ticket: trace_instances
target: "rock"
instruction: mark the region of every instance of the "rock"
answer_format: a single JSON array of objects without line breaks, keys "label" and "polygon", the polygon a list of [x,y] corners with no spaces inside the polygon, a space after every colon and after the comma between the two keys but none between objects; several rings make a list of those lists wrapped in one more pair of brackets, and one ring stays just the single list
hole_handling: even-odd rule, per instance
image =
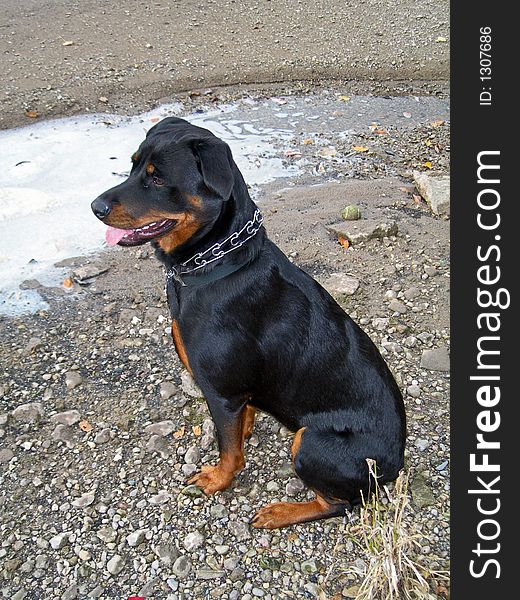
[{"label": "rock", "polygon": [[166,420],[151,424],[145,427],[144,432],[148,435],[156,435],[164,437],[175,431],[176,427],[174,422],[170,420]]},{"label": "rock", "polygon": [[79,372],[75,371],[70,371],[65,374],[65,383],[68,390],[72,390],[79,386],[82,382],[82,378]]},{"label": "rock", "polygon": [[115,541],[117,537],[117,533],[112,527],[108,526],[104,526],[98,530],[96,534],[99,539],[106,543],[110,543]]},{"label": "rock", "polygon": [[69,586],[66,590],[61,596],[61,600],[73,600],[78,597],[79,589],[78,585],[75,581],[73,584]]},{"label": "rock", "polygon": [[186,452],[184,456],[184,460],[186,464],[197,464],[200,460],[200,451],[198,447],[196,446],[191,446]]},{"label": "rock", "polygon": [[124,559],[120,555],[116,554],[107,562],[107,568],[108,572],[112,575],[116,575],[120,573],[124,567]]},{"label": "rock", "polygon": [[351,585],[353,586],[346,587],[342,589],[341,595],[346,598],[356,599],[357,598],[359,594],[360,586],[358,585]]},{"label": "rock", "polygon": [[169,381],[161,382],[159,391],[161,399],[166,400],[170,398],[175,395],[178,391],[177,386],[173,383]]},{"label": "rock", "polygon": [[414,444],[416,448],[417,448],[421,451],[422,451],[426,450],[429,446],[430,444],[429,440],[418,438],[420,439],[416,439]]},{"label": "rock", "polygon": [[408,309],[407,308],[403,303],[396,299],[394,299],[389,302],[388,308],[393,312],[396,312],[400,314],[402,314],[406,313]]},{"label": "rock", "polygon": [[73,434],[73,429],[65,425],[59,424],[54,430],[51,435],[51,439],[55,441],[60,441],[66,444],[70,448],[74,447]]},{"label": "rock", "polygon": [[104,428],[95,435],[94,439],[94,443],[99,445],[107,443],[111,439],[112,435],[111,430],[108,428]]},{"label": "rock", "polygon": [[69,544],[70,532],[63,532],[65,533],[60,533],[51,538],[49,542],[51,546],[54,550],[58,550]]},{"label": "rock", "polygon": [[225,576],[225,571],[221,570],[216,570],[205,568],[197,570],[196,575],[196,579],[208,580],[217,579],[221,578]]},{"label": "rock", "polygon": [[353,244],[359,243],[373,239],[381,239],[385,237],[395,236],[398,232],[398,227],[396,221],[385,222],[381,222],[371,219],[366,219],[353,222],[342,222],[327,226],[328,231],[337,237],[343,237]]},{"label": "rock", "polygon": [[33,337],[29,339],[29,340],[23,351],[26,354],[30,354],[32,353],[37,349],[41,348],[43,344],[41,338],[35,337]]},{"label": "rock", "polygon": [[433,213],[437,215],[450,215],[450,176],[434,176],[414,170],[413,176],[416,187],[420,194],[430,207]]},{"label": "rock", "polygon": [[303,491],[305,487],[304,483],[298,478],[292,478],[286,485],[285,489],[287,496],[294,496]]},{"label": "rock", "polygon": [[164,564],[169,565],[173,563],[178,559],[179,555],[179,551],[174,544],[170,543],[159,543],[154,549],[155,553]]},{"label": "rock", "polygon": [[155,505],[161,505],[166,503],[170,501],[171,497],[169,493],[165,490],[161,490],[155,495],[151,496],[149,500],[150,504]]},{"label": "rock", "polygon": [[424,265],[423,270],[424,268],[424,271],[428,277],[432,277],[436,276],[438,272],[436,268],[434,266],[430,265]]},{"label": "rock", "polygon": [[27,595],[27,591],[23,588],[19,590],[11,596],[11,600],[23,600]]},{"label": "rock", "polygon": [[318,567],[315,560],[314,559],[310,559],[301,562],[300,567],[301,571],[306,574],[312,574],[318,571]]},{"label": "rock", "polygon": [[343,273],[333,273],[330,277],[323,282],[323,287],[333,296],[338,300],[344,300],[346,296],[351,296],[359,289],[359,280]]},{"label": "rock", "polygon": [[126,536],[126,542],[130,547],[134,547],[138,546],[143,542],[145,538],[146,530],[139,529],[133,532]]},{"label": "rock", "polygon": [[438,471],[442,471],[445,470],[448,466],[449,462],[448,460],[444,460],[438,465],[434,468]]},{"label": "rock", "polygon": [[447,347],[440,347],[438,348],[424,350],[422,354],[420,366],[425,369],[437,371],[446,372],[450,370],[450,359]]},{"label": "rock", "polygon": [[361,212],[359,207],[355,205],[347,205],[343,210],[341,214],[342,218],[347,221],[355,220],[359,220],[361,217]]},{"label": "rock", "polygon": [[169,442],[164,438],[159,435],[152,435],[146,445],[146,450],[149,452],[155,452],[159,453],[162,458],[167,458],[171,454],[171,450]]},{"label": "rock", "polygon": [[435,504],[435,498],[425,478],[422,474],[417,474],[411,482],[410,489],[414,504],[419,508],[423,508]]},{"label": "rock", "polygon": [[404,298],[408,300],[412,300],[415,298],[420,295],[420,290],[416,287],[410,287],[403,292]]},{"label": "rock", "polygon": [[419,398],[419,397],[421,393],[421,388],[417,385],[409,385],[406,390],[408,394],[409,395],[414,398]]},{"label": "rock", "polygon": [[374,318],[372,321],[372,326],[376,329],[380,331],[382,331],[388,328],[390,320],[389,318]]},{"label": "rock", "polygon": [[81,416],[78,410],[69,410],[67,411],[61,412],[51,416],[50,421],[54,423],[58,423],[69,426],[73,425],[77,423],[81,420]]},{"label": "rock", "polygon": [[189,396],[196,398],[202,398],[203,396],[202,392],[195,382],[192,377],[187,371],[183,371],[181,375],[182,388],[183,392]]},{"label": "rock", "polygon": [[87,280],[98,276],[108,271],[108,268],[98,267],[94,265],[85,265],[72,270],[72,276],[79,284]]},{"label": "rock", "polygon": [[200,532],[196,531],[191,533],[190,533],[184,538],[183,543],[184,546],[187,551],[191,552],[199,548],[204,542],[204,536]]},{"label": "rock", "polygon": [[93,493],[88,492],[77,498],[71,502],[72,505],[79,508],[84,508],[89,506],[94,502],[95,496]]},{"label": "rock", "polygon": [[210,507],[210,512],[211,516],[217,519],[224,518],[228,516],[228,511],[227,507],[222,504],[215,504]]},{"label": "rock", "polygon": [[33,403],[27,403],[19,406],[13,410],[12,415],[14,419],[27,423],[35,423],[44,418],[44,412],[42,404],[37,402]]},{"label": "rock", "polygon": [[191,569],[191,562],[187,556],[182,555],[177,558],[174,563],[172,567],[172,571],[175,576],[180,579],[184,579],[189,573]]},{"label": "rock", "polygon": [[0,449],[0,464],[7,464],[14,456],[14,454],[12,450],[8,448],[2,448],[4,449]]},{"label": "rock", "polygon": [[230,521],[228,524],[228,529],[232,535],[236,537],[240,541],[244,540],[250,537],[250,532],[247,524],[243,522],[239,521]]}]

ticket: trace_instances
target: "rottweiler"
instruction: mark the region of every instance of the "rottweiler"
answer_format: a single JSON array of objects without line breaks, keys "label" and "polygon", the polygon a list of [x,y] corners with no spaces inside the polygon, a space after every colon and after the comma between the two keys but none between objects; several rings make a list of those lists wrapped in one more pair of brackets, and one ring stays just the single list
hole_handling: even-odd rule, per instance
[{"label": "rottweiler", "polygon": [[229,146],[210,132],[179,118],[169,117],[152,127],[133,156],[129,179],[98,196],[91,204],[94,214],[109,227],[106,234],[108,244],[133,247],[150,241],[166,271],[166,292],[172,319],[172,336],[178,356],[203,392],[216,427],[220,462],[214,466],[206,466],[190,480],[208,495],[227,488],[244,465],[244,440],[252,431],[256,409],[267,412],[294,433],[291,450],[294,471],[317,496],[309,502],[278,502],[261,508],[251,521],[254,527],[271,529],[341,515],[370,494],[371,483],[367,459],[376,460],[379,483],[392,482],[403,468],[406,424],[402,396],[390,370],[370,338],[313,278],[290,261],[267,236],[259,209],[251,199],[244,180],[233,159]]}]

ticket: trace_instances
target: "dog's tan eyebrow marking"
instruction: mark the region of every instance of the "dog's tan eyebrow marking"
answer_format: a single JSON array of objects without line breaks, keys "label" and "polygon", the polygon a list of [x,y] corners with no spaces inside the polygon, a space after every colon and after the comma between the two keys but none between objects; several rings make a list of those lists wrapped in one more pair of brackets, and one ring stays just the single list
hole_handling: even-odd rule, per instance
[{"label": "dog's tan eyebrow marking", "polygon": [[152,163],[148,163],[146,166],[146,171],[148,175],[152,175],[153,174],[155,170],[155,166]]},{"label": "dog's tan eyebrow marking", "polygon": [[135,153],[131,156],[131,161],[135,163],[138,162],[139,158],[139,156],[137,152],[133,152]]}]

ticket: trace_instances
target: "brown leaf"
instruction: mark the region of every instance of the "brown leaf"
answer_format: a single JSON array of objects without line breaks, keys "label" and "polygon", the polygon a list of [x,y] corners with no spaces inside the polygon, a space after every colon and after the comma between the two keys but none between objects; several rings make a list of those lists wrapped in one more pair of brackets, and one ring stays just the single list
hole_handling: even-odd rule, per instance
[{"label": "brown leaf", "polygon": [[185,428],[183,425],[179,430],[173,433],[173,437],[176,439],[179,439],[183,437],[185,432]]},{"label": "brown leaf", "polygon": [[356,151],[357,152],[361,153],[368,152],[369,149],[367,147],[361,146],[352,146],[352,149]]},{"label": "brown leaf", "polygon": [[313,144],[313,140],[309,138],[308,138],[304,140],[303,139],[303,144],[305,145],[309,145]]},{"label": "brown leaf", "polygon": [[338,241],[341,246],[346,249],[347,249],[350,247],[350,243],[348,240],[348,239],[341,235],[338,236]]},{"label": "brown leaf", "polygon": [[79,426],[81,430],[88,433],[88,432],[92,431],[93,427],[87,420],[83,420],[79,422]]},{"label": "brown leaf", "polygon": [[347,102],[350,100],[350,97],[345,95],[340,95],[339,98],[340,101]]},{"label": "brown leaf", "polygon": [[195,436],[200,436],[202,432],[201,427],[200,425],[196,425],[192,427],[192,430]]},{"label": "brown leaf", "polygon": [[74,283],[71,277],[68,277],[64,279],[63,283],[63,287],[67,289],[69,289],[73,288],[74,284]]},{"label": "brown leaf", "polygon": [[37,118],[39,117],[39,113],[37,111],[33,110],[29,110],[25,112],[25,115],[30,118]]},{"label": "brown leaf", "polygon": [[430,123],[431,127],[436,128],[440,127],[441,126],[445,123],[445,121],[441,119],[437,120],[436,120]]},{"label": "brown leaf", "polygon": [[433,166],[431,161],[427,161],[423,163],[423,166],[427,168],[428,169],[432,169],[432,165]]}]

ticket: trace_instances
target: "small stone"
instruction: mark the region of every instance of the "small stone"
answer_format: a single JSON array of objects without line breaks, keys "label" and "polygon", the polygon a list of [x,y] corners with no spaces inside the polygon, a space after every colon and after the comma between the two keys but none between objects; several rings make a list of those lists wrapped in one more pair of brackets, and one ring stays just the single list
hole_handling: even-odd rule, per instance
[{"label": "small stone", "polygon": [[298,478],[293,478],[285,485],[286,494],[289,496],[294,496],[303,491],[305,487],[304,483]]},{"label": "small stone", "polygon": [[407,308],[403,303],[396,299],[394,299],[389,302],[388,308],[393,312],[396,312],[400,314],[402,314],[406,313],[408,309]]},{"label": "small stone", "polygon": [[19,590],[11,596],[11,600],[23,600],[27,595],[27,591],[22,588],[22,589]]},{"label": "small stone", "polygon": [[191,552],[199,548],[204,542],[204,536],[200,532],[196,531],[191,533],[190,533],[184,538],[183,543],[184,546],[187,551]]},{"label": "small stone", "polygon": [[447,461],[446,459],[434,468],[438,471],[442,471],[446,469],[449,463],[448,459]]},{"label": "small stone", "polygon": [[103,587],[98,585],[99,586],[94,587],[91,591],[87,593],[87,598],[89,599],[91,598],[96,599],[103,595],[104,589]]},{"label": "small stone", "polygon": [[448,350],[446,347],[440,347],[438,348],[424,350],[422,354],[420,366],[425,369],[437,371],[446,372],[450,370],[450,360]]},{"label": "small stone", "polygon": [[207,569],[206,568],[197,570],[196,575],[196,579],[208,580],[217,579],[221,578],[225,576],[225,572],[220,570],[217,571],[212,569]]},{"label": "small stone", "polygon": [[184,464],[180,467],[183,473],[186,477],[190,477],[196,473],[198,469],[196,465],[188,463],[189,464]]},{"label": "small stone", "polygon": [[210,512],[211,516],[218,519],[227,517],[228,515],[228,511],[227,507],[222,504],[216,504],[210,507]]},{"label": "small stone", "polygon": [[414,444],[416,448],[417,448],[421,451],[423,451],[427,449],[429,447],[430,443],[428,440],[424,439],[417,439]]},{"label": "small stone", "polygon": [[88,492],[77,498],[71,502],[72,505],[76,507],[83,508],[90,506],[94,501],[95,497],[93,493],[88,493]]},{"label": "small stone", "polygon": [[361,212],[359,207],[355,205],[347,205],[342,211],[341,215],[344,220],[348,221],[353,220],[357,220],[361,218]]},{"label": "small stone", "polygon": [[275,492],[279,490],[279,485],[276,481],[272,480],[266,484],[266,490],[269,492]]},{"label": "small stone", "polygon": [[158,435],[163,437],[167,436],[175,430],[176,426],[174,422],[170,420],[166,420],[151,424],[145,427],[144,432],[148,435]]},{"label": "small stone", "polygon": [[406,289],[403,293],[404,297],[408,300],[412,300],[416,298],[416,297],[420,295],[420,291],[417,287],[413,287]]},{"label": "small stone", "polygon": [[436,276],[438,272],[436,268],[430,265],[424,265],[424,271],[428,277],[432,277]]},{"label": "small stone", "polygon": [[95,435],[94,439],[94,443],[98,444],[99,445],[107,443],[111,438],[112,437],[111,430],[108,428],[104,428]]},{"label": "small stone", "polygon": [[417,385],[409,385],[406,390],[408,394],[409,395],[414,398],[419,398],[421,394],[421,388]]},{"label": "small stone", "polygon": [[236,537],[240,541],[244,540],[250,537],[250,532],[248,527],[246,523],[239,521],[230,521],[228,525],[228,529],[232,535]]},{"label": "small stone", "polygon": [[230,557],[226,559],[225,559],[223,563],[224,568],[231,571],[236,568],[240,560],[236,557]]},{"label": "small stone", "polygon": [[216,545],[215,547],[215,551],[220,555],[224,555],[229,551],[230,547],[227,545]]},{"label": "small stone", "polygon": [[29,340],[23,351],[26,354],[30,354],[32,353],[37,349],[41,348],[43,344],[41,338],[35,337],[33,337],[29,339]]},{"label": "small stone", "polygon": [[155,505],[161,505],[167,503],[171,498],[169,493],[165,490],[161,490],[158,494],[151,496],[149,500],[150,504]]},{"label": "small stone", "polygon": [[64,533],[60,533],[50,539],[49,542],[51,546],[54,550],[58,550],[69,544],[69,539],[70,535],[69,531]]},{"label": "small stone", "polygon": [[398,231],[397,223],[393,221],[387,222],[379,222],[372,219],[365,219],[357,221],[344,221],[326,227],[331,233],[337,237],[341,237],[345,238],[354,245],[361,242],[367,241],[371,239],[380,239],[397,235]]},{"label": "small stone", "polygon": [[108,572],[112,575],[116,575],[120,573],[124,567],[124,559],[120,555],[116,554],[109,560],[107,564],[107,568]]},{"label": "small stone", "polygon": [[410,489],[414,504],[419,508],[423,508],[435,504],[435,498],[425,478],[422,474],[417,474],[411,482]]},{"label": "small stone", "polygon": [[65,374],[65,383],[68,390],[72,390],[79,386],[83,381],[82,377],[79,372],[75,371],[70,371]]},{"label": "small stone", "polygon": [[167,400],[173,396],[178,392],[177,386],[173,383],[169,381],[165,381],[160,384],[160,389],[159,391],[161,399]]},{"label": "small stone", "polygon": [[37,402],[29,403],[23,404],[14,409],[12,413],[13,418],[19,421],[29,423],[33,423],[37,422],[44,417],[44,412],[42,404]]},{"label": "small stone", "polygon": [[159,435],[152,435],[146,445],[146,450],[149,452],[155,452],[159,453],[162,458],[166,458],[170,455],[171,451],[170,445],[167,440]]},{"label": "small stone", "polygon": [[78,410],[69,410],[62,412],[58,413],[50,417],[50,421],[54,423],[58,423],[69,426],[73,425],[77,423],[81,420],[81,416]]},{"label": "small stone", "polygon": [[318,568],[315,560],[314,559],[310,559],[301,562],[300,567],[301,571],[306,574],[311,574],[317,572]]},{"label": "small stone", "polygon": [[374,318],[372,321],[372,326],[376,329],[380,331],[382,331],[388,328],[390,320],[389,318]]},{"label": "small stone", "polygon": [[108,526],[104,526],[98,530],[96,534],[99,539],[106,543],[110,543],[115,541],[117,537],[117,533],[112,527]]},{"label": "small stone", "polygon": [[359,594],[360,586],[358,585],[354,585],[347,587],[343,588],[342,593],[341,591],[342,596],[346,598],[355,599],[357,598]]},{"label": "small stone", "polygon": [[66,590],[61,596],[61,600],[73,600],[78,597],[79,589],[78,585],[75,581],[73,584],[69,586]]},{"label": "small stone", "polygon": [[48,563],[48,557],[42,554],[40,554],[36,556],[35,561],[35,565],[36,569],[45,569]]},{"label": "small stone", "polygon": [[12,450],[8,448],[2,448],[4,449],[0,449],[0,464],[7,464],[14,456],[14,454]]},{"label": "small stone", "polygon": [[126,536],[126,542],[130,547],[134,547],[138,546],[143,542],[145,538],[146,530],[139,529],[133,532]]},{"label": "small stone", "polygon": [[51,435],[51,439],[55,441],[60,441],[66,444],[70,448],[74,447],[73,436],[73,430],[69,427],[65,425],[59,424],[54,430]]},{"label": "small stone", "polygon": [[191,375],[187,371],[183,371],[181,375],[182,389],[184,393],[191,397],[198,398],[202,398],[203,396],[202,392],[195,382]]},{"label": "small stone", "polygon": [[197,464],[200,460],[200,451],[198,447],[196,446],[191,446],[186,452],[184,456],[184,459],[185,463],[190,464]]},{"label": "small stone", "polygon": [[341,273],[333,273],[328,279],[323,282],[323,287],[333,296],[338,300],[344,300],[345,297],[353,295],[359,289],[359,280],[351,276]]},{"label": "small stone", "polygon": [[92,264],[88,264],[83,266],[76,268],[72,271],[72,275],[73,279],[79,282],[83,282],[96,277],[107,272],[109,268],[105,267],[98,267]]},{"label": "small stone", "polygon": [[154,549],[155,554],[157,555],[162,562],[168,565],[174,563],[179,556],[179,551],[174,544],[170,543],[159,543]]},{"label": "small stone", "polygon": [[187,556],[182,555],[177,558],[174,563],[172,567],[172,571],[174,575],[180,579],[184,579],[189,573],[191,569],[191,562]]}]

